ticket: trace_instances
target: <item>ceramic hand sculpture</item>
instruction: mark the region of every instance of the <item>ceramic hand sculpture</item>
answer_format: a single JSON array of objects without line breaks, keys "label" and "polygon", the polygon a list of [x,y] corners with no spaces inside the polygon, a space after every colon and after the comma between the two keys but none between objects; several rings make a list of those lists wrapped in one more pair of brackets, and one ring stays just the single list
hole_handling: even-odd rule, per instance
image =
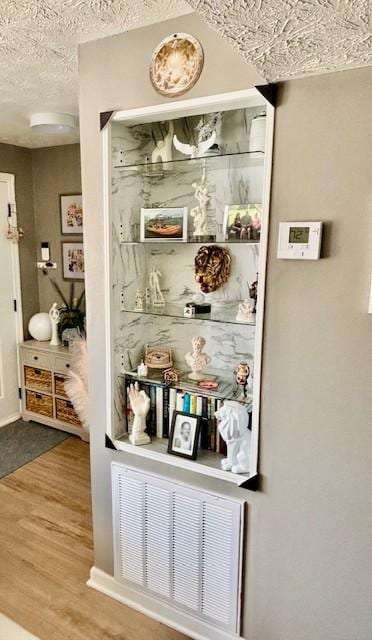
[{"label": "ceramic hand sculpture", "polygon": [[218,427],[221,436],[227,445],[227,458],[224,458],[221,462],[222,469],[237,474],[250,472],[251,433],[248,428],[248,413],[245,406],[236,401],[225,401],[222,407],[215,413],[215,417],[220,421]]},{"label": "ceramic hand sculpture", "polygon": [[169,129],[163,140],[158,141],[156,146],[152,153],[151,159],[153,163],[160,162],[167,162],[172,160],[172,140],[174,132],[174,124],[171,120],[169,124]]},{"label": "ceramic hand sculpture", "polygon": [[194,221],[194,236],[201,236],[207,234],[207,207],[210,197],[206,183],[206,177],[205,168],[204,166],[201,183],[192,182],[192,186],[195,190],[195,199],[199,202],[198,206],[192,209],[190,213]]},{"label": "ceramic hand sculpture", "polygon": [[203,380],[206,376],[201,373],[209,364],[211,360],[210,356],[203,352],[203,347],[205,346],[206,342],[204,338],[200,336],[194,336],[192,339],[192,351],[186,354],[185,359],[186,362],[190,367],[192,371],[188,377],[192,380]]},{"label": "ceramic hand sculpture", "polygon": [[142,445],[150,443],[151,441],[150,437],[145,433],[146,425],[146,419],[150,406],[150,399],[142,389],[140,392],[137,382],[135,385],[131,384],[128,391],[130,404],[134,414],[134,419],[132,428],[132,432],[129,437],[130,442],[134,445]]},{"label": "ceramic hand sculpture", "polygon": [[60,344],[60,340],[59,340],[57,327],[60,320],[60,312],[58,308],[58,304],[54,302],[49,312],[49,316],[51,324],[52,330],[52,335],[50,343],[51,346],[57,346]]}]

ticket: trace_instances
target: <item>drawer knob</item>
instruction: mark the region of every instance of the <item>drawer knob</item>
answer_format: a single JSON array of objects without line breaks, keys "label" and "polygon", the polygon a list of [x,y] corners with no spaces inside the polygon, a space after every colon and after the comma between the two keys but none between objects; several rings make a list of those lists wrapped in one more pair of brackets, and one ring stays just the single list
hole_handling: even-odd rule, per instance
[{"label": "drawer knob", "polygon": [[37,361],[38,360],[38,356],[34,356],[34,360]]},{"label": "drawer knob", "polygon": [[68,363],[67,362],[65,366],[67,367],[65,368],[70,368],[70,364]]}]

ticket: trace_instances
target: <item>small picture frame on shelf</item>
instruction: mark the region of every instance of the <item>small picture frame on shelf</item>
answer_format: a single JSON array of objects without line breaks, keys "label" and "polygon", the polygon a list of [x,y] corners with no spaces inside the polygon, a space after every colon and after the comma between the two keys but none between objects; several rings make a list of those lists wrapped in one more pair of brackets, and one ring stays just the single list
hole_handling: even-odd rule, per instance
[{"label": "small picture frame on shelf", "polygon": [[197,456],[197,451],[198,447],[201,422],[200,416],[178,411],[174,411],[173,413],[171,429],[169,436],[168,447],[168,453],[174,455],[193,460],[195,460]]},{"label": "small picture frame on shelf", "polygon": [[187,207],[177,207],[175,208],[141,208],[140,217],[140,238],[141,242],[187,242]]},{"label": "small picture frame on shelf", "polygon": [[60,200],[60,206],[61,228],[62,235],[78,235],[83,233],[83,217],[82,194],[60,194],[59,198]]},{"label": "small picture frame on shelf", "polygon": [[260,242],[261,220],[261,204],[241,204],[239,205],[226,205],[225,208],[223,228],[224,239],[231,242]]},{"label": "small picture frame on shelf", "polygon": [[82,242],[62,242],[62,253],[63,275],[64,280],[84,280],[84,247]]}]

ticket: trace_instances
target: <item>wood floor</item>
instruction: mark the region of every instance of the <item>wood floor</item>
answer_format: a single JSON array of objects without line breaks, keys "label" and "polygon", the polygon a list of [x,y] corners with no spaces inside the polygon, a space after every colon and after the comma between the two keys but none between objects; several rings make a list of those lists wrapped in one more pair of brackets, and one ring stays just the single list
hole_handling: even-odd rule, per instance
[{"label": "wood floor", "polygon": [[85,586],[93,560],[91,526],[88,445],[77,438],[70,438],[53,449],[0,481],[0,611],[20,625],[43,640],[186,640],[184,636]]}]

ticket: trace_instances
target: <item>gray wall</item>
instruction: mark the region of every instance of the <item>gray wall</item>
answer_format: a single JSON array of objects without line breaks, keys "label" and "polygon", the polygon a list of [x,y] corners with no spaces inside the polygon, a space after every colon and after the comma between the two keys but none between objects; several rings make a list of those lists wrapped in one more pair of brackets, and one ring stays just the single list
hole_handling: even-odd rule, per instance
[{"label": "gray wall", "polygon": [[[83,236],[62,235],[61,230],[59,194],[81,193],[80,144],[74,144],[54,147],[36,149],[32,151],[36,240],[36,250],[38,259],[41,259],[40,250],[41,241],[46,241],[50,243],[51,260],[57,262],[57,270],[50,271],[45,276],[41,270],[38,271],[39,303],[41,311],[48,311],[54,301],[61,302],[50,282],[51,277],[56,280],[64,292],[68,295],[70,284],[62,278],[62,241],[68,242],[81,241]],[[80,294],[84,285],[80,282],[75,282],[75,289],[76,295]]]},{"label": "gray wall", "polygon": [[[80,50],[80,99],[87,272],[90,406],[95,565],[112,573],[110,462],[114,457],[227,495],[244,496],[248,503],[247,558],[245,576],[243,635],[250,640],[370,640],[372,633],[371,597],[372,528],[371,481],[372,435],[371,394],[372,372],[371,343],[371,318],[366,313],[372,249],[371,221],[372,183],[370,176],[372,121],[369,114],[372,101],[371,70],[367,69],[290,82],[282,85],[276,123],[265,333],[260,457],[264,489],[254,495],[212,480],[104,449],[105,416],[104,353],[105,324],[102,312],[104,303],[102,239],[102,155],[97,113],[112,108],[128,108],[162,102],[148,81],[148,61],[157,42],[174,30],[189,31],[201,39],[206,55],[206,67],[199,81],[187,98],[249,87],[261,79],[230,49],[195,16],[189,16],[81,46]],[[278,221],[298,218],[326,220],[325,259],[315,263],[285,262],[275,259]]]},{"label": "gray wall", "polygon": [[0,172],[14,174],[18,218],[18,222],[24,231],[24,236],[19,245],[20,265],[23,311],[25,337],[29,319],[33,314],[39,311],[39,299],[38,282],[35,255],[35,233],[32,166],[32,150],[6,144],[0,144]]}]

